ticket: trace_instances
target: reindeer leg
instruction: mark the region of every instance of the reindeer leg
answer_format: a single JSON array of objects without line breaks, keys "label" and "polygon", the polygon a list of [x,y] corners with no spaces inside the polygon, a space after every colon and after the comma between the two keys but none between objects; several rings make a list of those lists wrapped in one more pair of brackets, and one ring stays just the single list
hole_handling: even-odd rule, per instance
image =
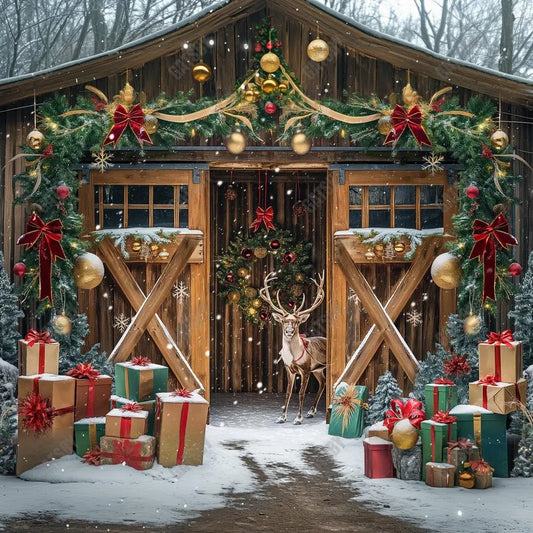
[{"label": "reindeer leg", "polygon": [[299,405],[298,414],[293,423],[296,425],[302,424],[302,414],[303,406],[305,398],[306,391],[308,384],[310,375],[309,372],[300,371],[301,378],[301,385],[299,393]]},{"label": "reindeer leg", "polygon": [[319,388],[313,405],[306,415],[306,418],[312,418],[317,411],[318,404],[323,393],[325,386],[325,381],[326,383],[324,372],[325,369],[320,369],[313,372],[313,374],[317,380],[319,384]]},{"label": "reindeer leg", "polygon": [[295,379],[295,375],[286,365],[286,370],[288,379],[287,390],[286,394],[285,403],[282,409],[282,415],[277,419],[276,423],[284,423],[287,418],[287,413]]}]

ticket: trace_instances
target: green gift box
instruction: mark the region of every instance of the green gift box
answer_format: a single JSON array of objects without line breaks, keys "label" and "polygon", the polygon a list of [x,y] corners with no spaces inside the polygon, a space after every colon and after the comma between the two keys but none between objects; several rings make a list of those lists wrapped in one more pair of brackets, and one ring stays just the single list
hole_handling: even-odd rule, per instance
[{"label": "green gift box", "polygon": [[86,452],[99,446],[100,438],[105,435],[105,417],[94,417],[92,418],[84,418],[74,423],[75,443],[76,454],[82,457]]},{"label": "green gift box", "polygon": [[431,420],[426,420],[421,423],[421,429],[420,431],[422,443],[422,465],[423,463],[422,474],[423,479],[425,481],[426,471],[425,465],[430,462],[437,463],[446,463],[446,457],[444,448],[448,446],[448,442],[457,441],[457,422],[446,423],[442,423]]},{"label": "green gift box", "polygon": [[[134,402],[138,403],[143,411],[148,411],[147,428],[146,434],[149,435],[154,436],[156,404],[156,400],[148,400],[141,402]],[[120,408],[129,403],[134,401],[117,395],[112,395],[110,399],[110,409]]]},{"label": "green gift box", "polygon": [[149,400],[155,400],[157,393],[168,391],[168,367],[161,365],[151,363],[145,358],[138,357],[123,363],[117,363],[115,366],[115,375],[116,395],[138,402]]},{"label": "green gift box", "polygon": [[434,416],[439,411],[447,412],[457,405],[457,389],[455,384],[430,383],[430,384],[425,385],[425,414],[428,419]]},{"label": "green gift box", "polygon": [[497,414],[478,406],[470,405],[458,405],[449,413],[457,418],[457,428],[458,436],[469,439],[476,444],[479,449],[480,456],[494,468],[494,477],[509,477],[509,470],[507,449],[506,426],[507,415]]},{"label": "green gift box", "polygon": [[367,396],[367,386],[351,385],[343,382],[338,385],[335,391],[332,404],[331,416],[328,431],[329,435],[340,436],[346,438],[358,438],[362,436],[364,425],[364,410],[369,408],[365,401]]}]

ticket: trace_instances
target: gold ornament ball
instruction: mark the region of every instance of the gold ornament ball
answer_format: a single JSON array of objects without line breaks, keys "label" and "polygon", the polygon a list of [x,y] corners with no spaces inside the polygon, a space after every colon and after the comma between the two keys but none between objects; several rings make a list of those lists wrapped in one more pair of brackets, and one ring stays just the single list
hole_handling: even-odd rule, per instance
[{"label": "gold ornament ball", "polygon": [[158,129],[158,119],[154,115],[148,114],[146,114],[144,119],[143,126],[147,134],[155,134]]},{"label": "gold ornament ball", "polygon": [[257,294],[257,289],[256,289],[253,287],[246,287],[244,291],[244,293],[245,297],[250,298],[255,298]]},{"label": "gold ornament ball", "polygon": [[246,268],[242,267],[237,270],[237,275],[242,278],[246,278],[248,276],[249,272],[250,271]]},{"label": "gold ornament ball", "polygon": [[261,57],[260,64],[262,70],[268,73],[272,73],[278,70],[280,66],[280,60],[278,56],[272,52],[268,52]]},{"label": "gold ornament ball", "polygon": [[310,42],[307,48],[308,57],[312,60],[316,62],[322,62],[328,57],[329,53],[329,46],[323,39],[317,38]]},{"label": "gold ornament ball", "polygon": [[252,307],[256,309],[257,309],[261,308],[263,304],[262,300],[257,298],[252,301]]},{"label": "gold ornament ball", "polygon": [[150,249],[152,253],[157,253],[159,249],[159,245],[155,243],[151,243],[150,245]]},{"label": "gold ornament ball", "polygon": [[392,432],[391,439],[394,445],[398,448],[404,450],[409,450],[415,446],[419,437],[419,430],[410,423],[409,419],[402,419],[394,425],[394,428]]},{"label": "gold ornament ball", "polygon": [[506,204],[498,203],[500,204],[495,204],[493,207],[493,212],[496,214],[504,213],[507,211],[507,207]]},{"label": "gold ornament ball", "polygon": [[192,71],[192,75],[194,80],[200,83],[203,83],[210,79],[212,75],[211,67],[201,60],[200,62],[193,66]]},{"label": "gold ornament ball", "polygon": [[374,246],[374,252],[378,254],[382,254],[384,250],[384,248],[383,244],[376,244],[378,245]]},{"label": "gold ornament ball", "polygon": [[395,252],[398,253],[403,253],[405,250],[405,245],[403,242],[399,241],[397,242],[395,242],[394,247]]},{"label": "gold ornament ball", "polygon": [[132,244],[132,248],[131,246],[133,252],[139,252],[141,248],[142,245],[141,242],[137,241],[134,241]]},{"label": "gold ornament ball", "polygon": [[283,93],[287,92],[288,88],[288,83],[284,80],[283,80],[279,82],[278,87],[279,91]]},{"label": "gold ornament ball", "polygon": [[303,288],[302,285],[296,284],[294,285],[292,285],[290,291],[292,295],[297,297],[301,296],[303,292]]},{"label": "gold ornament ball", "polygon": [[228,295],[228,300],[232,303],[237,303],[240,299],[241,296],[239,291],[231,291]]},{"label": "gold ornament ball", "polygon": [[505,149],[509,143],[509,139],[507,133],[501,130],[496,130],[491,136],[490,140],[491,142],[491,146],[495,149],[500,151]]},{"label": "gold ornament ball", "polygon": [[303,132],[297,132],[292,138],[291,142],[291,146],[294,152],[299,155],[305,155],[310,151],[311,147],[311,142]]},{"label": "gold ornament ball", "polygon": [[433,262],[431,268],[431,276],[435,284],[442,289],[454,289],[458,287],[460,283],[462,273],[460,259],[450,253],[443,253],[436,257]]},{"label": "gold ornament ball", "polygon": [[300,283],[304,281],[305,277],[303,273],[296,273],[295,276],[295,281],[299,282]]},{"label": "gold ornament ball", "polygon": [[229,137],[226,140],[226,144],[227,150],[231,153],[236,155],[241,153],[245,150],[246,146],[246,141],[245,136],[240,132],[236,131],[231,133]]},{"label": "gold ornament ball", "polygon": [[86,252],[77,258],[74,266],[73,273],[74,279],[77,287],[81,289],[92,289],[100,284],[104,276],[105,270],[102,262],[99,257],[94,254]]},{"label": "gold ornament ball", "polygon": [[26,142],[29,147],[34,150],[40,150],[43,148],[45,140],[44,134],[38,130],[33,130],[27,135]]},{"label": "gold ornament ball", "polygon": [[252,85],[250,85],[246,91],[244,93],[244,99],[248,102],[253,103],[257,102],[260,98],[260,90],[256,87]]},{"label": "gold ornament ball", "polygon": [[257,247],[259,248],[255,248],[253,252],[256,258],[257,257],[259,259],[265,258],[268,252],[266,248],[264,247]]},{"label": "gold ornament ball", "polygon": [[478,315],[471,314],[464,319],[463,326],[464,333],[468,335],[475,335],[479,333],[481,329],[482,325],[482,318]]},{"label": "gold ornament ball", "polygon": [[262,82],[261,87],[262,91],[267,94],[269,94],[273,92],[278,89],[278,84],[276,80],[272,78],[267,78]]},{"label": "gold ornament ball", "polygon": [[63,313],[56,317],[53,323],[53,328],[55,332],[59,335],[70,335],[72,328],[72,324],[70,319]]},{"label": "gold ornament ball", "polygon": [[393,127],[392,124],[392,120],[390,115],[385,115],[378,119],[377,125],[379,133],[385,136],[389,134]]},{"label": "gold ornament ball", "polygon": [[247,313],[251,316],[255,316],[257,313],[257,309],[254,307],[250,307],[247,309]]}]

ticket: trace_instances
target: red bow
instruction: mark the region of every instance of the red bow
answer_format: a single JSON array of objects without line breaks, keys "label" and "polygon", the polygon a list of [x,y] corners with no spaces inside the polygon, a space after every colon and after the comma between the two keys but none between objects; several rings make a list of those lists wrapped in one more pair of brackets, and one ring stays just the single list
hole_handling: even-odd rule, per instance
[{"label": "red bow", "polygon": [[256,233],[263,222],[268,232],[271,229],[276,229],[272,222],[274,214],[274,211],[272,207],[268,207],[265,209],[258,207],[256,209],[256,218],[250,226]]},{"label": "red bow", "polygon": [[483,378],[478,380],[477,384],[489,385],[496,386],[498,382],[496,381],[495,376],[491,375],[488,375]]},{"label": "red bow", "polygon": [[454,382],[451,380],[443,377],[439,377],[438,379],[434,381],[434,384],[441,385],[454,385]]},{"label": "red bow", "polygon": [[479,219],[474,220],[473,225],[473,238],[475,243],[471,253],[469,259],[479,258],[479,263],[483,262],[484,287],[483,288],[483,301],[488,298],[495,300],[496,251],[499,247],[508,249],[510,245],[517,245],[518,243],[515,237],[509,233],[509,224],[505,216],[501,213],[489,224]]},{"label": "red bow", "polygon": [[192,393],[189,391],[185,389],[177,389],[170,394],[173,396],[177,396],[181,397],[190,398],[192,397]]},{"label": "red bow", "polygon": [[394,148],[407,126],[409,126],[409,128],[420,148],[422,145],[433,146],[422,125],[423,115],[418,105],[413,106],[408,112],[401,106],[397,104],[394,109],[391,115],[391,122],[393,127],[385,139],[384,144],[393,143]]},{"label": "red bow", "polygon": [[65,255],[60,242],[62,238],[62,223],[59,219],[55,219],[45,224],[37,214],[33,213],[26,223],[26,233],[18,238],[17,245],[26,245],[27,249],[35,246],[40,238],[39,261],[39,287],[40,285],[39,299],[42,300],[49,298],[51,304],[53,302],[51,276],[52,274],[52,263],[55,263],[56,258],[66,259]]},{"label": "red bow", "polygon": [[138,356],[133,358],[132,358],[130,362],[133,365],[138,366],[142,366],[142,367],[150,365],[151,363],[150,359],[144,356]]},{"label": "red bow", "polygon": [[490,344],[504,344],[509,347],[512,347],[512,343],[514,340],[511,330],[507,329],[500,333],[490,332],[488,338],[486,342]]},{"label": "red bow", "polygon": [[98,446],[97,446],[93,449],[91,449],[86,452],[83,456],[83,463],[90,464],[90,465],[99,466],[100,464],[102,452]]},{"label": "red bow", "polygon": [[422,421],[425,420],[425,415],[421,409],[423,404],[418,400],[411,398],[404,404],[401,400],[397,399],[391,400],[391,409],[386,412],[385,416],[384,425],[388,428],[390,433],[393,429],[395,424],[401,420],[407,418],[413,426],[419,429]]},{"label": "red bow", "polygon": [[86,363],[80,363],[75,367],[68,369],[67,375],[75,378],[82,379],[90,379],[98,376],[101,374],[98,370],[94,368],[90,362]]},{"label": "red bow", "polygon": [[143,126],[144,120],[144,113],[140,104],[134,105],[129,111],[123,106],[120,103],[116,108],[113,115],[113,120],[114,124],[103,143],[104,146],[111,143],[116,147],[119,140],[126,128],[129,126],[131,130],[142,146],[143,141],[147,142],[151,144],[152,142],[148,134]]},{"label": "red bow", "polygon": [[449,424],[453,423],[457,421],[456,417],[449,414],[449,411],[443,412],[445,411],[438,411],[431,419],[431,420],[436,422],[445,424]]},{"label": "red bow", "polygon": [[458,441],[454,442],[450,442],[448,443],[450,451],[451,449],[457,448],[463,450],[467,450],[473,446],[473,443],[469,440],[463,437],[458,440]]},{"label": "red bow", "polygon": [[143,469],[140,462],[152,460],[150,456],[143,456],[139,455],[141,451],[142,442],[135,442],[135,440],[125,439],[115,439],[113,452],[102,452],[100,457],[111,458],[113,464],[125,464],[139,470]]},{"label": "red bow", "polygon": [[458,377],[462,374],[466,374],[470,372],[470,366],[467,360],[462,356],[453,355],[452,359],[448,359],[444,361],[444,370],[446,375],[450,375],[455,374],[456,377]]},{"label": "red bow", "polygon": [[482,474],[483,474],[495,471],[494,470],[487,462],[482,459],[480,459],[471,463],[471,468],[474,472]]},{"label": "red bow", "polygon": [[121,407],[122,412],[133,412],[133,413],[141,411],[142,409],[141,405],[136,402],[130,402]]},{"label": "red bow", "polygon": [[60,409],[54,409],[51,405],[49,399],[44,399],[37,393],[34,392],[20,402],[20,416],[24,427],[36,433],[43,433],[52,426],[53,420],[56,416],[60,416],[69,412],[73,412],[74,408],[73,406]]},{"label": "red bow", "polygon": [[33,329],[31,329],[25,336],[24,340],[28,342],[28,346],[31,347],[36,343],[45,344],[56,342],[52,338],[50,333],[46,331],[39,332]]}]

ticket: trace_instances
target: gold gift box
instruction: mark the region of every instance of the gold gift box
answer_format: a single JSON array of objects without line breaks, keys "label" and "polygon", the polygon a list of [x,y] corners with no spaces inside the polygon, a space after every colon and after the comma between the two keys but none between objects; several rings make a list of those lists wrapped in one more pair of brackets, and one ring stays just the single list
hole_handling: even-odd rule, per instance
[{"label": "gold gift box", "polygon": [[[54,374],[58,374],[59,356],[59,350],[60,346],[58,342],[44,343],[35,342],[31,347],[28,340],[20,339],[18,342],[18,364],[20,376],[30,376],[42,373]],[[44,368],[39,368],[40,350],[44,350]]]},{"label": "gold gift box", "polygon": [[429,462],[425,464],[426,472],[426,484],[434,487],[449,488],[454,486],[456,466],[446,463]]},{"label": "gold gift box", "polygon": [[[492,375],[496,377],[499,381],[507,383],[513,383],[522,378],[523,359],[522,352],[522,343],[517,341],[512,341],[512,348],[504,344],[497,345],[484,342],[478,344],[479,362],[479,376],[482,377]],[[498,376],[496,365],[496,350],[499,348],[500,354],[500,375]]]},{"label": "gold gift box", "polygon": [[[507,414],[519,409],[516,399],[523,403],[526,401],[527,386],[527,382],[524,378],[515,383],[508,383],[500,382],[496,385],[488,385],[477,382],[473,382],[469,384],[469,403],[489,410],[498,414]],[[484,394],[486,394],[486,403],[484,400]],[[486,392],[483,391],[486,386]]]},{"label": "gold gift box", "polygon": [[105,465],[120,464],[124,464],[138,470],[146,470],[152,468],[155,456],[156,446],[156,440],[153,436],[143,435],[135,439],[130,439],[104,436],[100,438],[100,446],[101,454],[100,464]]},{"label": "gold gift box", "polygon": [[[136,411],[138,412],[127,411],[117,408],[118,409],[113,409],[106,414],[105,436],[111,437],[135,439],[146,433],[147,427],[148,411]],[[127,434],[122,433],[123,424],[123,420],[130,418],[129,427]]]}]

